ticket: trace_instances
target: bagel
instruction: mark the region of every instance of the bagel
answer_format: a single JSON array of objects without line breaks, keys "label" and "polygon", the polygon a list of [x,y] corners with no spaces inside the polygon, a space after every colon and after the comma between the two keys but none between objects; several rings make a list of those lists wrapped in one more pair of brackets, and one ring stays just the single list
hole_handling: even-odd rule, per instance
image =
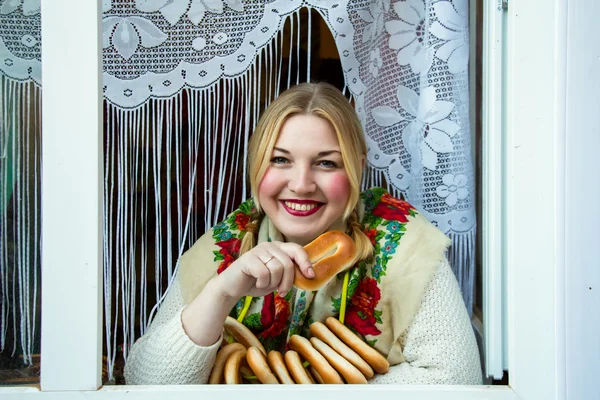
[{"label": "bagel", "polygon": [[248,365],[247,360],[246,361],[242,360],[242,362],[240,366],[240,372],[242,376],[243,382],[244,384],[247,381],[251,383],[258,383],[256,382],[251,382],[254,381],[258,381],[258,379]]},{"label": "bagel", "polygon": [[[314,384],[318,383],[317,382],[314,377],[310,370],[312,368],[309,366],[304,366],[304,364],[303,362],[303,366],[305,370],[305,371],[309,378],[311,382],[309,383]],[[321,379],[320,383],[324,383]]]},{"label": "bagel", "polygon": [[315,276],[311,279],[305,277],[302,273],[297,265],[293,285],[301,290],[313,291],[317,290],[324,286],[330,281],[339,273],[344,271],[353,265],[356,260],[356,247],[352,238],[341,231],[333,230],[324,233],[308,244],[304,248],[307,253],[314,270]]},{"label": "bagel", "polygon": [[344,382],[338,373],[328,362],[311,344],[309,340],[299,335],[292,335],[289,340],[289,344],[290,348],[298,353],[309,362],[312,367],[318,372],[324,382],[328,384],[343,384]]},{"label": "bagel", "polygon": [[240,372],[240,368],[245,358],[247,352],[245,348],[239,350],[235,350],[227,359],[225,363],[224,372],[224,378],[226,384],[242,384],[242,377]]},{"label": "bagel", "polygon": [[314,383],[314,382],[304,367],[299,355],[296,351],[292,350],[287,350],[284,356],[285,363],[287,368],[294,380],[296,384],[310,384]]},{"label": "bagel", "polygon": [[319,338],[358,369],[367,379],[371,379],[374,375],[374,372],[371,366],[360,356],[337,337],[327,326],[320,322],[317,321],[312,323],[309,328],[312,336]]},{"label": "bagel", "polygon": [[316,383],[320,384],[324,384],[325,383],[320,375],[316,370],[314,367],[310,366],[309,367],[308,369],[311,375],[316,382]]},{"label": "bagel", "polygon": [[226,362],[230,355],[237,351],[245,349],[243,345],[239,343],[232,343],[225,346],[217,353],[214,365],[209,378],[209,384],[219,384],[223,382],[223,375]]},{"label": "bagel", "polygon": [[247,349],[246,356],[246,360],[249,366],[253,373],[258,379],[262,384],[279,384],[279,382],[269,367],[266,356],[256,347],[251,347]]},{"label": "bagel", "polygon": [[267,356],[267,361],[269,366],[274,373],[282,384],[296,384],[292,378],[289,373],[282,355],[279,351],[271,350]]},{"label": "bagel", "polygon": [[325,322],[326,326],[341,340],[351,348],[371,366],[375,372],[382,374],[387,372],[390,366],[388,360],[377,351],[362,340],[347,327],[343,323],[332,317],[328,317]]},{"label": "bagel", "polygon": [[367,381],[364,375],[346,359],[335,351],[324,342],[316,337],[311,337],[310,342],[313,346],[329,363],[338,373],[342,375],[347,384],[366,384]]},{"label": "bagel", "polygon": [[265,348],[255,335],[244,324],[229,316],[228,316],[224,323],[224,330],[234,338],[236,342],[240,343],[245,346],[245,348],[255,347],[258,349],[266,356],[267,353]]}]

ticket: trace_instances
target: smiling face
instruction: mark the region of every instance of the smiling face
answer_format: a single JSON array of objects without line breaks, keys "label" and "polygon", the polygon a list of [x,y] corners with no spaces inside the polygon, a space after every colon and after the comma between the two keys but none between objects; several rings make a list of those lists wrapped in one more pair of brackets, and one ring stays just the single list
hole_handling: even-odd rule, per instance
[{"label": "smiling face", "polygon": [[287,240],[301,245],[305,245],[324,232],[343,215],[350,195],[350,183],[345,169],[340,146],[333,128],[328,121],[318,116],[307,114],[297,114],[288,118],[283,125],[274,147],[268,167],[258,187],[258,197],[261,207]]}]

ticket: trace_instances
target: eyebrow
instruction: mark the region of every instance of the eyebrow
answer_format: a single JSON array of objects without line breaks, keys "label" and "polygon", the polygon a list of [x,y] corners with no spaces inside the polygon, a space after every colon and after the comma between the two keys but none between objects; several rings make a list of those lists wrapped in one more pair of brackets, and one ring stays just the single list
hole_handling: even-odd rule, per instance
[{"label": "eyebrow", "polygon": [[[341,154],[341,152],[337,150],[330,150],[326,151],[323,151],[318,153],[317,156],[320,157],[326,156],[330,155],[334,153],[338,153]],[[274,152],[275,150],[281,152],[285,154],[289,154],[291,153],[287,150],[282,148],[277,147],[273,147]]]}]

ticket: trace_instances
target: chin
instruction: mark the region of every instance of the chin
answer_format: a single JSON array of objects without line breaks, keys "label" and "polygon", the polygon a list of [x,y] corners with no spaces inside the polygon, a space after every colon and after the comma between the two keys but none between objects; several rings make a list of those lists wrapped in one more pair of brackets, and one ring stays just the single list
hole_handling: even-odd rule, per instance
[{"label": "chin", "polygon": [[303,231],[301,232],[295,231],[291,232],[287,232],[283,235],[290,241],[292,241],[303,246],[309,243],[319,236],[324,231],[315,231],[309,232]]}]

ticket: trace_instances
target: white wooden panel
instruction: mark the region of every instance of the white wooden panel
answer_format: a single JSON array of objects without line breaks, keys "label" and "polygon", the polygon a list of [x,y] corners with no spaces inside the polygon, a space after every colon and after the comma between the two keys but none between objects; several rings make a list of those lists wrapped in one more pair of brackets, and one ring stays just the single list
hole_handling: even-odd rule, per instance
[{"label": "white wooden panel", "polygon": [[600,179],[598,163],[600,152],[600,96],[600,45],[597,38],[600,3],[596,0],[583,0],[572,4],[568,11],[567,69],[568,73],[567,89],[566,196],[565,234],[566,242],[566,360],[567,372],[566,393],[568,399],[600,399],[600,389],[597,376],[600,370],[600,262],[596,251],[600,243],[600,209],[598,205],[600,197]]},{"label": "white wooden panel", "polygon": [[502,8],[491,2],[484,2],[483,43],[482,122],[482,219],[482,223],[483,300],[484,359],[486,376],[501,380],[504,371],[503,354],[504,349],[503,334],[503,298],[504,294],[503,273],[505,266],[504,231],[503,218],[505,218],[504,175],[503,165],[504,161],[503,140],[505,130],[503,117],[504,103],[503,49],[504,39],[503,22],[506,15]]},{"label": "white wooden panel", "polygon": [[506,372],[509,367],[509,350],[508,335],[509,329],[508,300],[509,296],[508,285],[507,244],[509,240],[507,225],[508,216],[507,212],[508,184],[509,177],[508,175],[507,136],[508,90],[508,81],[507,77],[508,61],[507,37],[508,27],[508,18],[506,13],[503,22],[503,39],[502,52],[503,64],[502,68],[503,84],[502,118],[504,127],[502,144],[503,154],[502,172],[503,178],[502,186],[503,188],[503,208],[502,229],[503,232],[502,239],[504,245],[503,252],[503,268],[502,279],[503,285],[502,304],[503,314],[502,312],[503,342],[503,368]]},{"label": "white wooden panel", "polygon": [[40,392],[34,389],[21,390],[17,389],[10,392],[3,392],[3,400],[130,400],[158,400],[166,399],[189,400],[213,400],[232,399],[257,400],[284,398],[288,400],[302,400],[320,398],[324,399],[339,398],[346,400],[363,400],[367,398],[388,399],[421,400],[441,399],[448,400],[515,400],[519,399],[510,388],[499,386],[490,387],[416,386],[380,385],[329,385],[325,386],[307,385],[298,386],[278,385],[240,385],[232,387],[211,385],[206,387],[192,386],[120,387],[107,387],[95,392],[66,392],[54,393]]},{"label": "white wooden panel", "polygon": [[43,109],[42,126],[43,147],[42,160],[42,291],[41,386],[43,390],[94,390],[100,386],[101,368],[102,272],[102,159],[101,66],[100,1],[62,0],[44,0],[42,4],[42,105]]},{"label": "white wooden panel", "polygon": [[532,0],[527,2],[513,1],[509,2],[508,43],[508,62],[507,167],[507,254],[509,305],[509,366],[511,387],[524,399],[563,399],[564,364],[562,355],[564,351],[564,317],[560,286],[564,284],[564,238],[562,234],[564,227],[564,122],[565,48],[566,0]]}]

